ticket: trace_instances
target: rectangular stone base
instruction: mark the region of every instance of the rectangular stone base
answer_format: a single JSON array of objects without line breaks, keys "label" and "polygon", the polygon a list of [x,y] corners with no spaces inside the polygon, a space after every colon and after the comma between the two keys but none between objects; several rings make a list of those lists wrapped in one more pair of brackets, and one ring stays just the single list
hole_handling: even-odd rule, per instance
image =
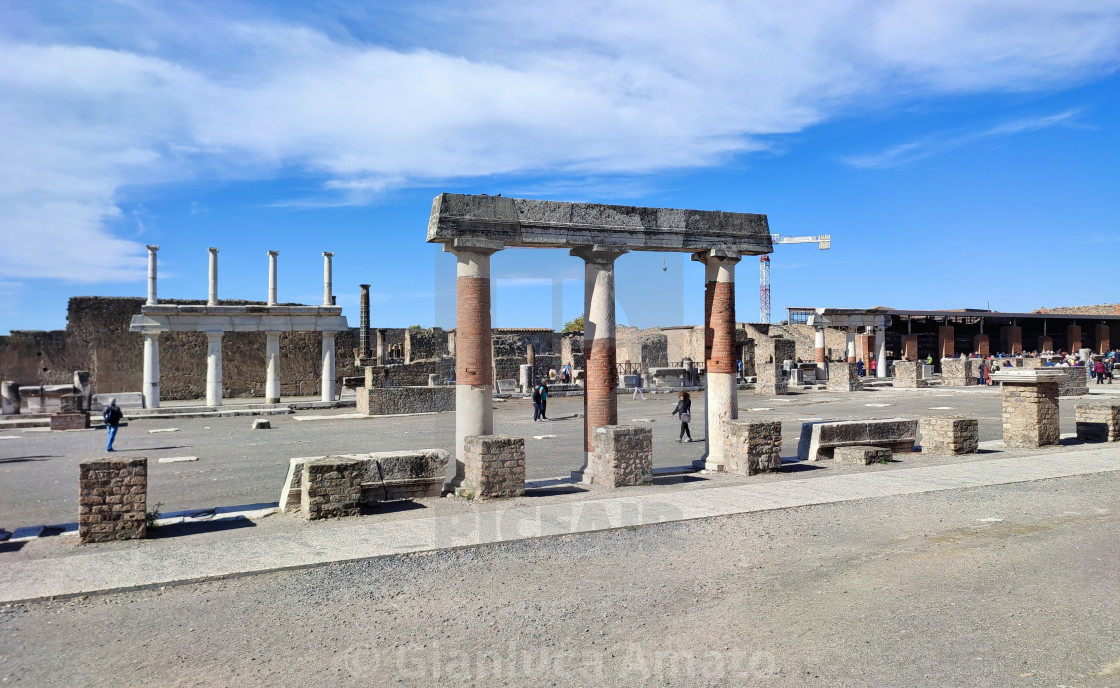
[{"label": "rectangular stone base", "polygon": [[83,461],[80,465],[79,488],[79,536],[82,543],[100,542],[144,538],[146,533],[147,458],[122,458]]},{"label": "rectangular stone base", "polygon": [[89,427],[89,418],[87,414],[81,413],[61,413],[57,414],[53,414],[50,419],[50,429],[56,431],[85,429]]},{"label": "rectangular stone base", "polygon": [[762,421],[732,420],[727,422],[724,451],[727,462],[727,471],[743,475],[753,475],[763,472],[775,472],[781,470],[781,421]]},{"label": "rectangular stone base", "polygon": [[619,487],[652,484],[652,429],[629,426],[611,425],[595,428],[593,435],[593,445],[595,449],[592,459],[595,483],[611,489]]},{"label": "rectangular stone base", "polygon": [[1120,404],[1100,403],[1078,403],[1075,408],[1075,416],[1077,439],[1084,442],[1113,442],[1120,441]]},{"label": "rectangular stone base", "polygon": [[835,448],[834,455],[835,460],[842,463],[853,463],[865,465],[876,463],[885,463],[891,460],[893,453],[890,448],[864,445],[855,445],[851,446],[844,446]]},{"label": "rectangular stone base", "polygon": [[950,454],[954,455],[974,453],[978,451],[978,419],[973,419],[953,417],[932,417],[920,419],[919,428],[923,453],[936,454]]},{"label": "rectangular stone base", "polygon": [[525,489],[525,442],[523,438],[487,435],[465,437],[464,446],[464,454],[466,471],[461,490],[480,498],[494,498],[523,496]]},{"label": "rectangular stone base", "polygon": [[358,516],[360,512],[362,467],[360,460],[343,457],[327,457],[310,461],[303,465],[303,477],[301,485],[301,511],[305,519],[313,520],[337,517]]}]

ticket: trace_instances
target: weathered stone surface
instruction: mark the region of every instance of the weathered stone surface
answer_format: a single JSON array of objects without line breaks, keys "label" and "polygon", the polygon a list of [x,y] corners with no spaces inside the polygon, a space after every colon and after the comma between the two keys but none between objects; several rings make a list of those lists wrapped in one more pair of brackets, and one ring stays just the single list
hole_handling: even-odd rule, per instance
[{"label": "weathered stone surface", "polygon": [[256,430],[271,429],[271,422],[267,419],[255,419],[252,424],[251,429]]},{"label": "weathered stone surface", "polygon": [[766,337],[755,340],[755,354],[754,365],[756,377],[755,392],[759,394],[772,395],[779,395],[788,393],[788,381],[783,378],[782,362],[786,360],[796,360],[796,345],[794,340],[776,337]]},{"label": "weathered stone surface", "polygon": [[978,384],[980,363],[982,363],[981,359],[961,358],[946,358],[941,360],[943,386],[970,386]]},{"label": "weathered stone surface", "polygon": [[916,362],[899,360],[894,362],[893,367],[893,373],[892,386],[898,388],[922,388],[927,386],[927,381],[921,377],[921,364]]},{"label": "weathered stone surface", "polygon": [[631,426],[609,425],[595,428],[593,435],[594,452],[591,458],[594,483],[612,489],[626,486],[647,485],[652,483],[652,429]]},{"label": "weathered stone surface", "polygon": [[[361,506],[369,506],[386,501],[441,496],[443,489],[450,455],[442,449],[427,449],[344,455],[340,458],[356,460],[361,463]],[[280,509],[286,513],[293,513],[300,510],[303,465],[309,461],[327,457],[298,457],[291,459],[279,503]]]},{"label": "weathered stone surface", "polygon": [[385,415],[455,411],[456,390],[454,386],[424,387],[363,387],[357,389],[357,412],[372,415]]},{"label": "weathered stone surface", "polygon": [[1059,421],[1058,382],[1042,382],[1034,383],[1003,380],[1001,389],[1002,405],[1003,438],[1005,446],[1013,448],[1035,448],[1058,444],[1060,435]]},{"label": "weathered stone surface", "polygon": [[890,448],[867,445],[849,445],[835,448],[834,457],[836,461],[844,463],[854,463],[864,465],[889,462],[894,454]]},{"label": "weathered stone surface", "polygon": [[490,435],[476,435],[465,438],[464,447],[466,469],[461,491],[480,498],[491,498],[520,496],[524,494],[525,480],[525,452],[524,439],[520,438]]},{"label": "weathered stone surface", "polygon": [[828,364],[828,374],[827,389],[830,391],[857,391],[862,390],[862,381],[858,375],[857,365],[852,363],[842,362],[832,362]]},{"label": "weathered stone surface", "polygon": [[144,538],[146,533],[147,459],[142,457],[122,457],[81,462],[79,469],[79,536],[82,543]]},{"label": "weathered stone surface", "polygon": [[887,419],[883,420],[814,422],[803,424],[798,449],[799,460],[814,461],[833,458],[835,448],[845,446],[866,445],[890,448],[895,453],[912,453],[917,436],[918,420],[902,419]]},{"label": "weathered stone surface", "polygon": [[1075,416],[1077,439],[1086,442],[1113,442],[1120,441],[1120,404],[1103,402],[1095,403],[1078,403],[1075,407]]},{"label": "weathered stone surface", "polygon": [[753,475],[763,472],[776,472],[781,470],[781,421],[763,421],[739,419],[728,421],[724,438],[727,471],[745,475]]},{"label": "weathered stone surface", "polygon": [[978,452],[978,420],[973,418],[965,418],[949,416],[921,418],[919,425],[922,453],[937,454],[964,454]]},{"label": "weathered stone surface", "polygon": [[707,249],[721,249],[751,255],[772,252],[767,216],[755,214],[562,202],[479,195],[468,195],[444,193],[434,198],[426,240],[441,243],[473,238],[499,241],[510,247],[571,248],[593,245],[626,246],[636,250],[692,252]]},{"label": "weathered stone surface", "polygon": [[308,461],[303,464],[301,487],[301,511],[305,519],[310,520],[338,517],[356,516],[360,514],[362,465],[359,460],[346,457],[326,457]]},{"label": "weathered stone surface", "polygon": [[1072,366],[1068,367],[1056,367],[1067,374],[1067,378],[1063,381],[1059,383],[1059,396],[1081,396],[1089,394],[1088,379],[1088,369],[1083,366]]},{"label": "weathered stone surface", "polygon": [[50,429],[58,431],[65,430],[75,430],[89,428],[89,418],[87,414],[78,412],[79,413],[62,413],[52,414],[50,421]]}]

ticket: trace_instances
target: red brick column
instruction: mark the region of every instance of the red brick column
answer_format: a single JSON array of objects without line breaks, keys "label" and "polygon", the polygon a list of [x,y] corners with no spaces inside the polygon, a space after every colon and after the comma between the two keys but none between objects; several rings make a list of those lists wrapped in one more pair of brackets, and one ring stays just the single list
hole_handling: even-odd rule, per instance
[{"label": "red brick column", "polygon": [[1101,354],[1107,353],[1110,349],[1110,330],[1108,324],[1099,324],[1095,326],[1095,349],[1096,353]]},{"label": "red brick column", "polygon": [[723,438],[727,431],[727,423],[738,418],[736,372],[734,268],[741,258],[738,254],[720,250],[711,250],[695,256],[706,265],[706,292],[711,292],[709,326],[711,344],[706,363],[705,397],[706,401],[706,456],[694,465],[710,470],[725,470],[725,446]]},{"label": "red brick column", "polygon": [[454,253],[457,259],[456,350],[456,442],[455,449],[456,469],[452,484],[460,486],[467,472],[465,442],[468,436],[493,434],[493,417],[492,408],[493,378],[491,333],[490,256],[503,246],[500,242],[475,239],[457,239],[451,244],[446,245],[444,250]]},{"label": "red brick column", "polygon": [[582,469],[575,474],[585,482],[591,482],[593,478],[591,455],[594,451],[593,436],[595,428],[617,424],[617,391],[618,381],[616,344],[614,261],[629,250],[624,247],[595,245],[572,250],[570,254],[585,260],[585,292],[584,363],[586,379],[584,401],[585,406],[584,435],[585,461]]},{"label": "red brick column", "polygon": [[1037,338],[1037,351],[1040,353],[1046,351],[1053,351],[1053,340],[1051,336],[1042,335]]},{"label": "red brick column", "polygon": [[902,335],[901,347],[902,349],[901,358],[910,361],[918,361],[918,340],[917,335]]},{"label": "red brick column", "polygon": [[1068,353],[1076,353],[1082,346],[1082,327],[1075,325],[1069,325],[1066,330],[1066,349]]},{"label": "red brick column", "polygon": [[1010,355],[1017,355],[1022,353],[1022,328],[1018,326],[1005,326],[1001,328],[1001,348],[1003,353]]},{"label": "red brick column", "polygon": [[986,334],[979,334],[974,337],[974,349],[978,356],[985,358],[990,355],[990,345],[989,336]]},{"label": "red brick column", "polygon": [[938,328],[938,345],[939,359],[955,357],[955,331],[953,325],[943,325]]}]

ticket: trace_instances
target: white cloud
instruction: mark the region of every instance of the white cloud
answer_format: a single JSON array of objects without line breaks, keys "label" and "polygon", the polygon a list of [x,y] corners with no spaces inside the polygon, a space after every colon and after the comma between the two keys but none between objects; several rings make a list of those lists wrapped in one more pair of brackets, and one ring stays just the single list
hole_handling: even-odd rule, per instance
[{"label": "white cloud", "polygon": [[841,160],[854,167],[866,169],[886,169],[904,165],[985,139],[1009,136],[1059,126],[1071,126],[1081,110],[1072,109],[1052,115],[1009,121],[979,131],[969,132],[944,132],[925,137],[919,140],[892,146],[878,153],[848,156]]},{"label": "white cloud", "polygon": [[[843,113],[945,94],[1063,87],[1115,70],[1120,52],[1120,11],[1113,2],[1023,2],[812,0],[804,3],[656,2],[511,2],[470,10],[427,3],[392,15],[392,26],[378,12],[351,10],[349,31],[334,17],[273,18],[244,4],[223,13],[163,4],[73,5],[64,25],[37,15],[40,3],[26,3],[0,22],[0,121],[0,277],[49,277],[95,282],[143,277],[144,249],[120,230],[123,187],[205,177],[261,179],[297,171],[320,178],[323,197],[285,201],[309,206],[366,203],[388,188],[513,173],[579,180],[722,164],[732,156],[771,147],[773,139]],[[904,160],[931,148],[925,141],[879,154],[884,161]]]}]

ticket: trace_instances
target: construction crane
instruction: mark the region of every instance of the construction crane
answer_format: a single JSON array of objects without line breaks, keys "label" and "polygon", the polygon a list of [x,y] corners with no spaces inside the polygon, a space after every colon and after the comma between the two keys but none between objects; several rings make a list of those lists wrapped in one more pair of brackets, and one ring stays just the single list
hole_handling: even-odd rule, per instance
[{"label": "construction crane", "polygon": [[[770,259],[768,254],[762,254],[760,258],[760,323],[769,324],[771,316],[770,289]],[[817,243],[820,250],[826,250],[830,248],[830,235],[783,237],[778,234],[771,234],[772,244],[792,244]]]}]

